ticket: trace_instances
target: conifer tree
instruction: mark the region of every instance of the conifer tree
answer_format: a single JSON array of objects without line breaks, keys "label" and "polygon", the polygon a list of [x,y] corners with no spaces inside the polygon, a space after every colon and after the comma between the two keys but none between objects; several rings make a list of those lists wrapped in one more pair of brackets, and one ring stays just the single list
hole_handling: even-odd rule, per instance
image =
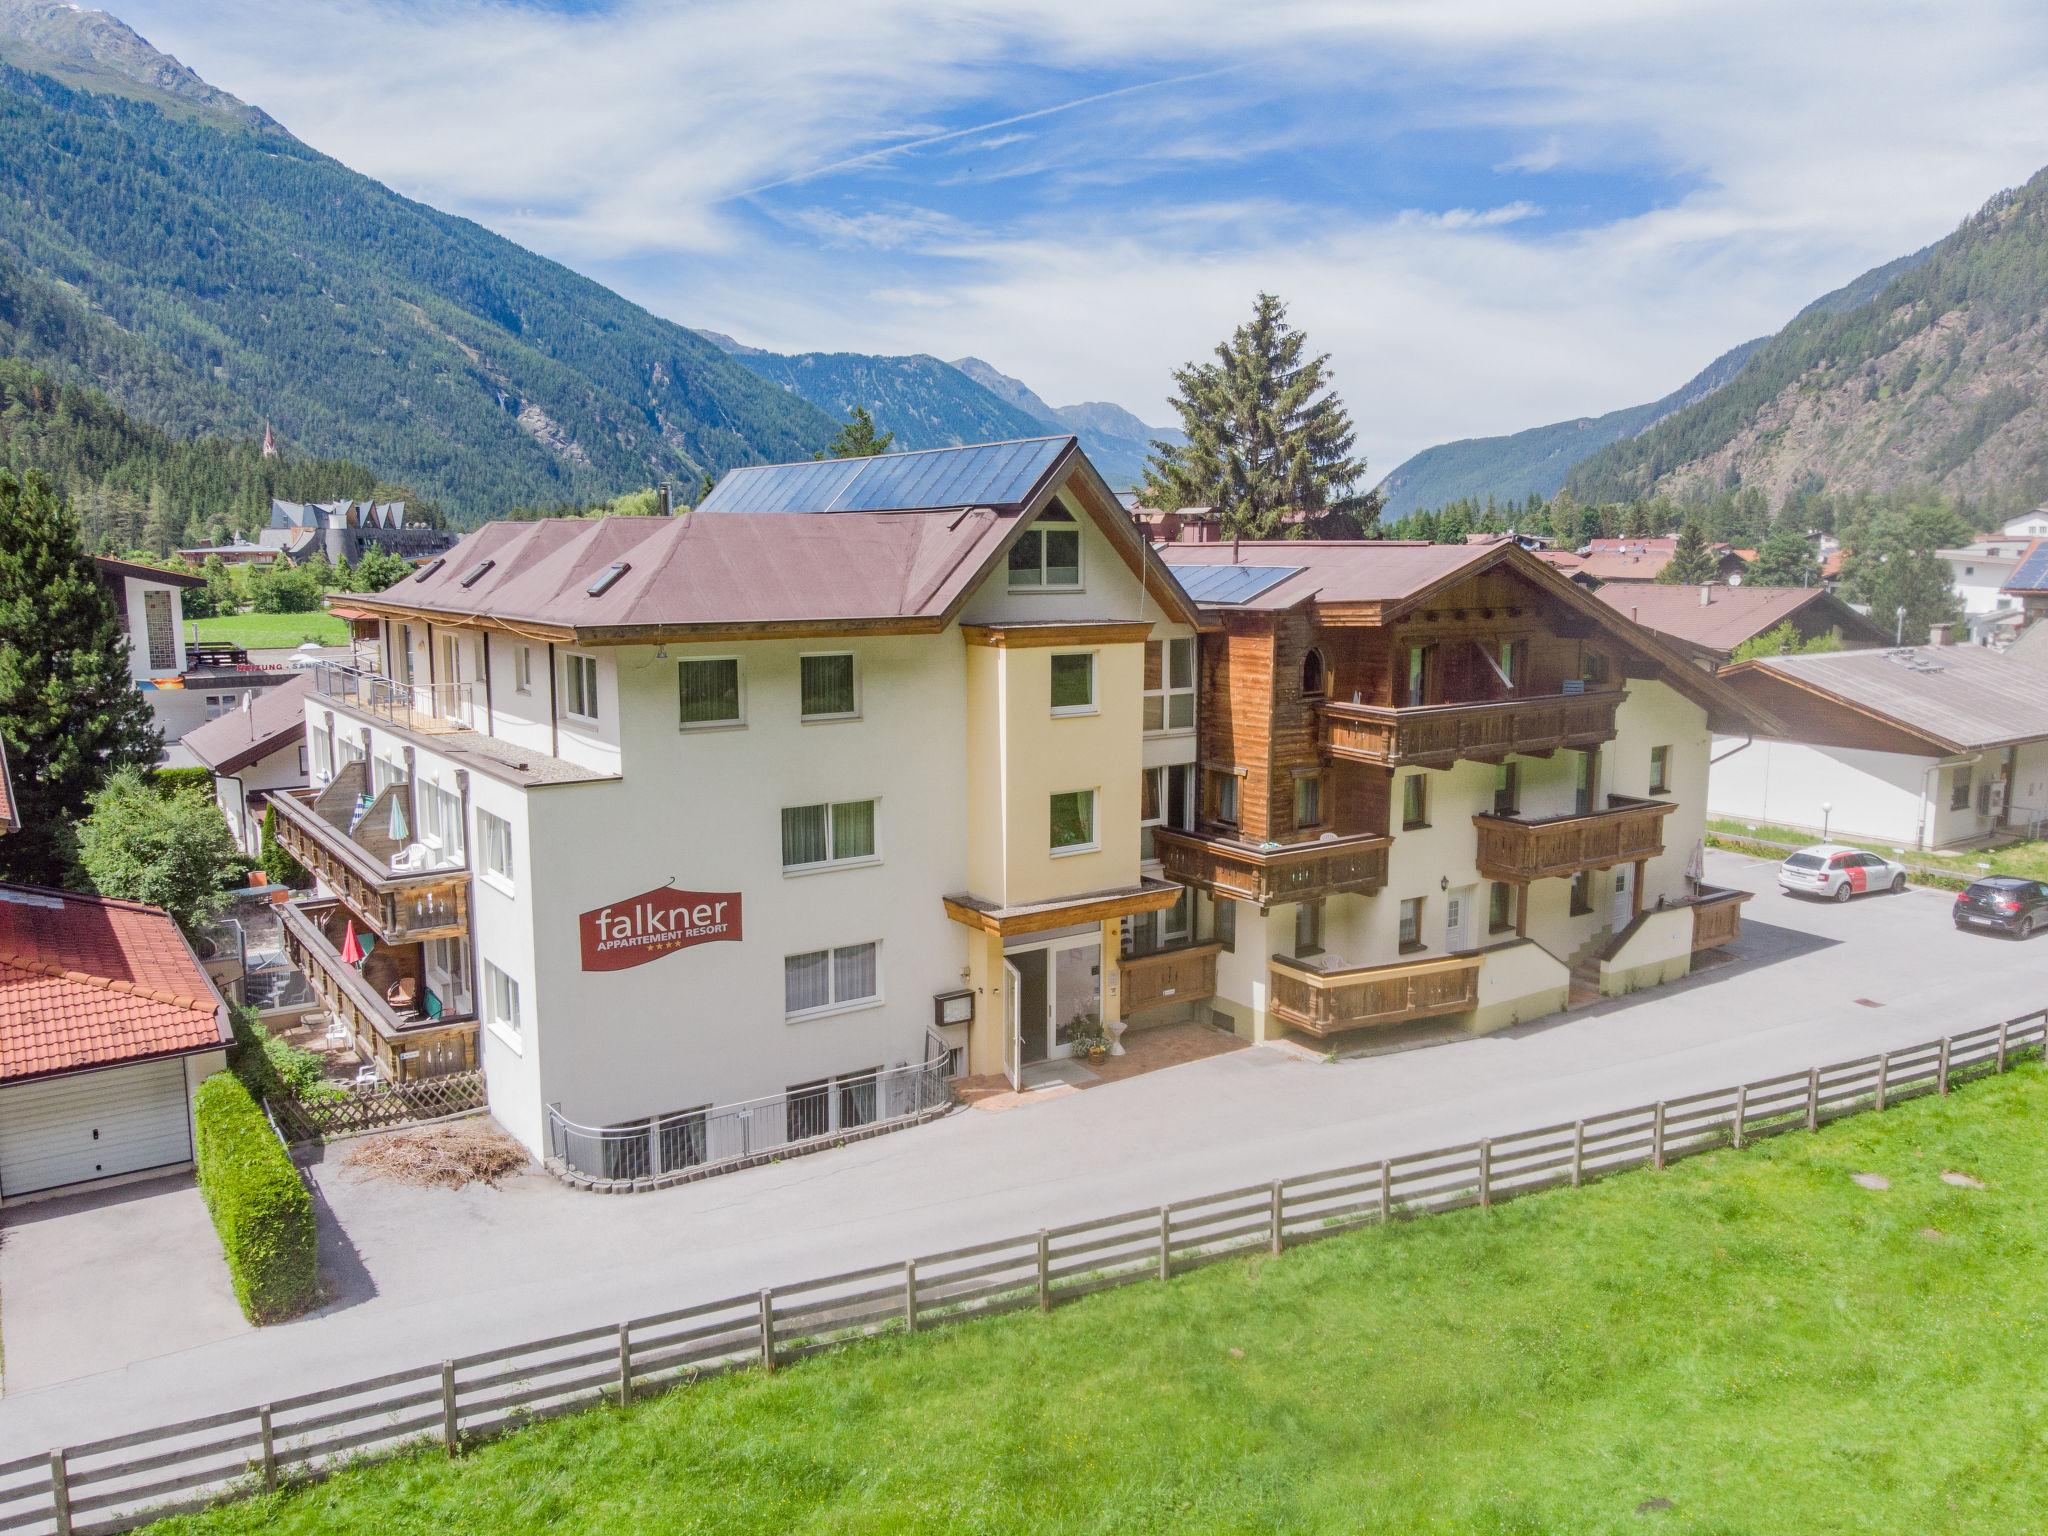
[{"label": "conifer tree", "polygon": [[1673,556],[1657,578],[1660,583],[1696,585],[1714,582],[1718,575],[1719,563],[1714,553],[1708,546],[1700,524],[1696,521],[1688,521],[1678,534]]},{"label": "conifer tree", "polygon": [[1225,537],[1267,538],[1310,531],[1304,524],[1287,525],[1284,514],[1298,511],[1318,520],[1334,514],[1358,532],[1374,522],[1382,500],[1376,492],[1353,492],[1366,470],[1365,460],[1351,456],[1356,434],[1347,410],[1330,385],[1327,354],[1307,354],[1305,334],[1287,323],[1285,303],[1270,293],[1260,293],[1251,319],[1217,347],[1215,363],[1191,363],[1175,371],[1175,405],[1187,440],[1184,446],[1155,441],[1147,467],[1143,501],[1164,508],[1205,504],[1217,509]]},{"label": "conifer tree", "polygon": [[44,884],[61,883],[69,867],[71,823],[84,812],[88,799],[118,768],[154,763],[163,745],[150,711],[129,677],[127,644],[112,598],[83,551],[77,519],[37,476],[22,480],[0,469],[0,732],[7,750],[19,830],[0,839],[0,869],[9,878]]},{"label": "conifer tree", "polygon": [[1776,587],[1811,587],[1817,576],[1818,568],[1811,545],[1791,524],[1781,521],[1763,542],[1748,577],[1754,584]]},{"label": "conifer tree", "polygon": [[823,452],[815,456],[821,459],[841,459],[881,455],[888,451],[894,439],[894,431],[877,434],[874,421],[865,407],[854,405],[847,421],[842,426]]}]

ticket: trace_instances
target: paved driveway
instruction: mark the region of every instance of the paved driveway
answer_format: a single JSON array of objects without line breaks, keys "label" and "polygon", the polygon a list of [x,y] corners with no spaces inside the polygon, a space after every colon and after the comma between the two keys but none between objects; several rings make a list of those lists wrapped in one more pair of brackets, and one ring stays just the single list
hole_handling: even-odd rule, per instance
[{"label": "paved driveway", "polygon": [[1778,896],[1769,865],[1715,853],[1708,878],[1762,891],[1746,910],[1742,961],[1664,988],[1474,1041],[1326,1065],[1272,1049],[1246,1050],[997,1114],[967,1111],[911,1132],[650,1195],[607,1198],[573,1193],[536,1174],[493,1190],[423,1191],[364,1181],[332,1162],[311,1170],[323,1204],[332,1306],[287,1327],[190,1342],[184,1351],[0,1400],[0,1455],[250,1403],[546,1334],[1249,1183],[1586,1115],[1907,1044],[2048,1004],[2048,937],[2026,946],[1953,932],[1943,891],[1872,897],[1841,907]]},{"label": "paved driveway", "polygon": [[247,1334],[211,1222],[189,1173],[0,1211],[0,1347],[4,1347],[4,1386],[9,1395]]}]

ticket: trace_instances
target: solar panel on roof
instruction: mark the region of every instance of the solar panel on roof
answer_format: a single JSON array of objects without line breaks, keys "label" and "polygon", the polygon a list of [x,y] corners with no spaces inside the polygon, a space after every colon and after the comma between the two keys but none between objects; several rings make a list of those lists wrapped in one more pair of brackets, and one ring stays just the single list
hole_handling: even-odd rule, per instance
[{"label": "solar panel on roof", "polygon": [[1169,567],[1191,599],[1201,605],[1234,605],[1250,600],[1299,572],[1303,567],[1230,564],[1174,564],[1169,561]]},{"label": "solar panel on roof", "polygon": [[697,509],[706,512],[860,512],[1013,506],[1027,499],[1072,440],[1058,437],[832,461],[742,468],[729,472]]},{"label": "solar panel on roof", "polygon": [[2014,571],[2006,584],[2011,589],[2030,591],[2048,590],[2048,540],[2037,545]]}]

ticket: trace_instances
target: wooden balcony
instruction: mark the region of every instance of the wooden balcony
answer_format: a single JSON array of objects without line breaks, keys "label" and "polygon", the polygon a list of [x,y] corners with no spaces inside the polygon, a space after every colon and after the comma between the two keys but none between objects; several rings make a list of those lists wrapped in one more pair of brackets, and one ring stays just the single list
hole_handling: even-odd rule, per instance
[{"label": "wooden balcony", "polygon": [[404,797],[404,785],[389,786],[360,817],[355,814],[361,783],[361,763],[350,763],[325,790],[273,792],[268,801],[277,810],[277,835],[280,845],[345,902],[378,937],[390,943],[467,935],[469,876],[466,866],[419,870],[393,870],[390,860],[399,843],[389,836],[391,800]]},{"label": "wooden balcony", "polygon": [[284,946],[293,963],[306,977],[328,1013],[348,1030],[359,1056],[378,1065],[386,1078],[399,1083],[477,1067],[477,1022],[472,1012],[440,1008],[424,987],[416,945],[404,947],[405,955],[391,954],[399,946],[373,948],[371,961],[384,954],[386,963],[379,976],[412,977],[419,1008],[396,1006],[374,982],[342,959],[330,932],[347,910],[332,900],[291,902],[281,909]]},{"label": "wooden balcony", "polygon": [[1386,885],[1389,837],[1375,833],[1264,847],[1225,837],[1163,828],[1155,829],[1155,846],[1165,878],[1222,896],[1253,902],[1263,909],[1275,904],[1307,901],[1341,893],[1374,893]]},{"label": "wooden balcony", "polygon": [[1720,947],[1741,938],[1741,907],[1751,899],[1752,892],[1703,886],[1690,903],[1693,910],[1692,950],[1696,954],[1703,950]]},{"label": "wooden balcony", "polygon": [[1202,943],[1119,960],[1118,967],[1121,1011],[1125,1019],[1137,1011],[1154,1005],[1205,1000],[1216,995],[1216,969],[1220,943]]},{"label": "wooden balcony", "polygon": [[1275,955],[1269,971],[1269,1011],[1291,1028],[1321,1036],[1362,1028],[1467,1012],[1477,1007],[1477,987],[1482,955],[1462,954],[1385,965],[1326,970]]},{"label": "wooden balcony", "polygon": [[1510,754],[1542,755],[1560,749],[1585,749],[1613,739],[1616,710],[1626,695],[1618,689],[1579,695],[1555,695],[1485,702],[1402,707],[1326,702],[1318,706],[1322,747],[1331,758],[1391,767],[1442,767],[1463,759],[1499,760]]},{"label": "wooden balcony", "polygon": [[1478,873],[1490,880],[1520,882],[1571,875],[1653,857],[1663,852],[1662,820],[1677,808],[1673,803],[1610,796],[1607,810],[1532,820],[1486,814],[1476,815]]}]

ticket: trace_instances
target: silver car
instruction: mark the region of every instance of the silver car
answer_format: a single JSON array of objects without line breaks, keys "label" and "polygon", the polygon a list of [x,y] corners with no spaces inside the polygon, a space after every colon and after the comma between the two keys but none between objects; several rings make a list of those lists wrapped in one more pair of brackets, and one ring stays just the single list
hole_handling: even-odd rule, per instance
[{"label": "silver car", "polygon": [[1901,893],[1907,886],[1907,872],[1904,865],[1865,850],[1833,844],[1821,844],[1805,848],[1787,857],[1779,867],[1778,885],[1785,893],[1822,897],[1844,903],[1853,896],[1875,892]]}]

